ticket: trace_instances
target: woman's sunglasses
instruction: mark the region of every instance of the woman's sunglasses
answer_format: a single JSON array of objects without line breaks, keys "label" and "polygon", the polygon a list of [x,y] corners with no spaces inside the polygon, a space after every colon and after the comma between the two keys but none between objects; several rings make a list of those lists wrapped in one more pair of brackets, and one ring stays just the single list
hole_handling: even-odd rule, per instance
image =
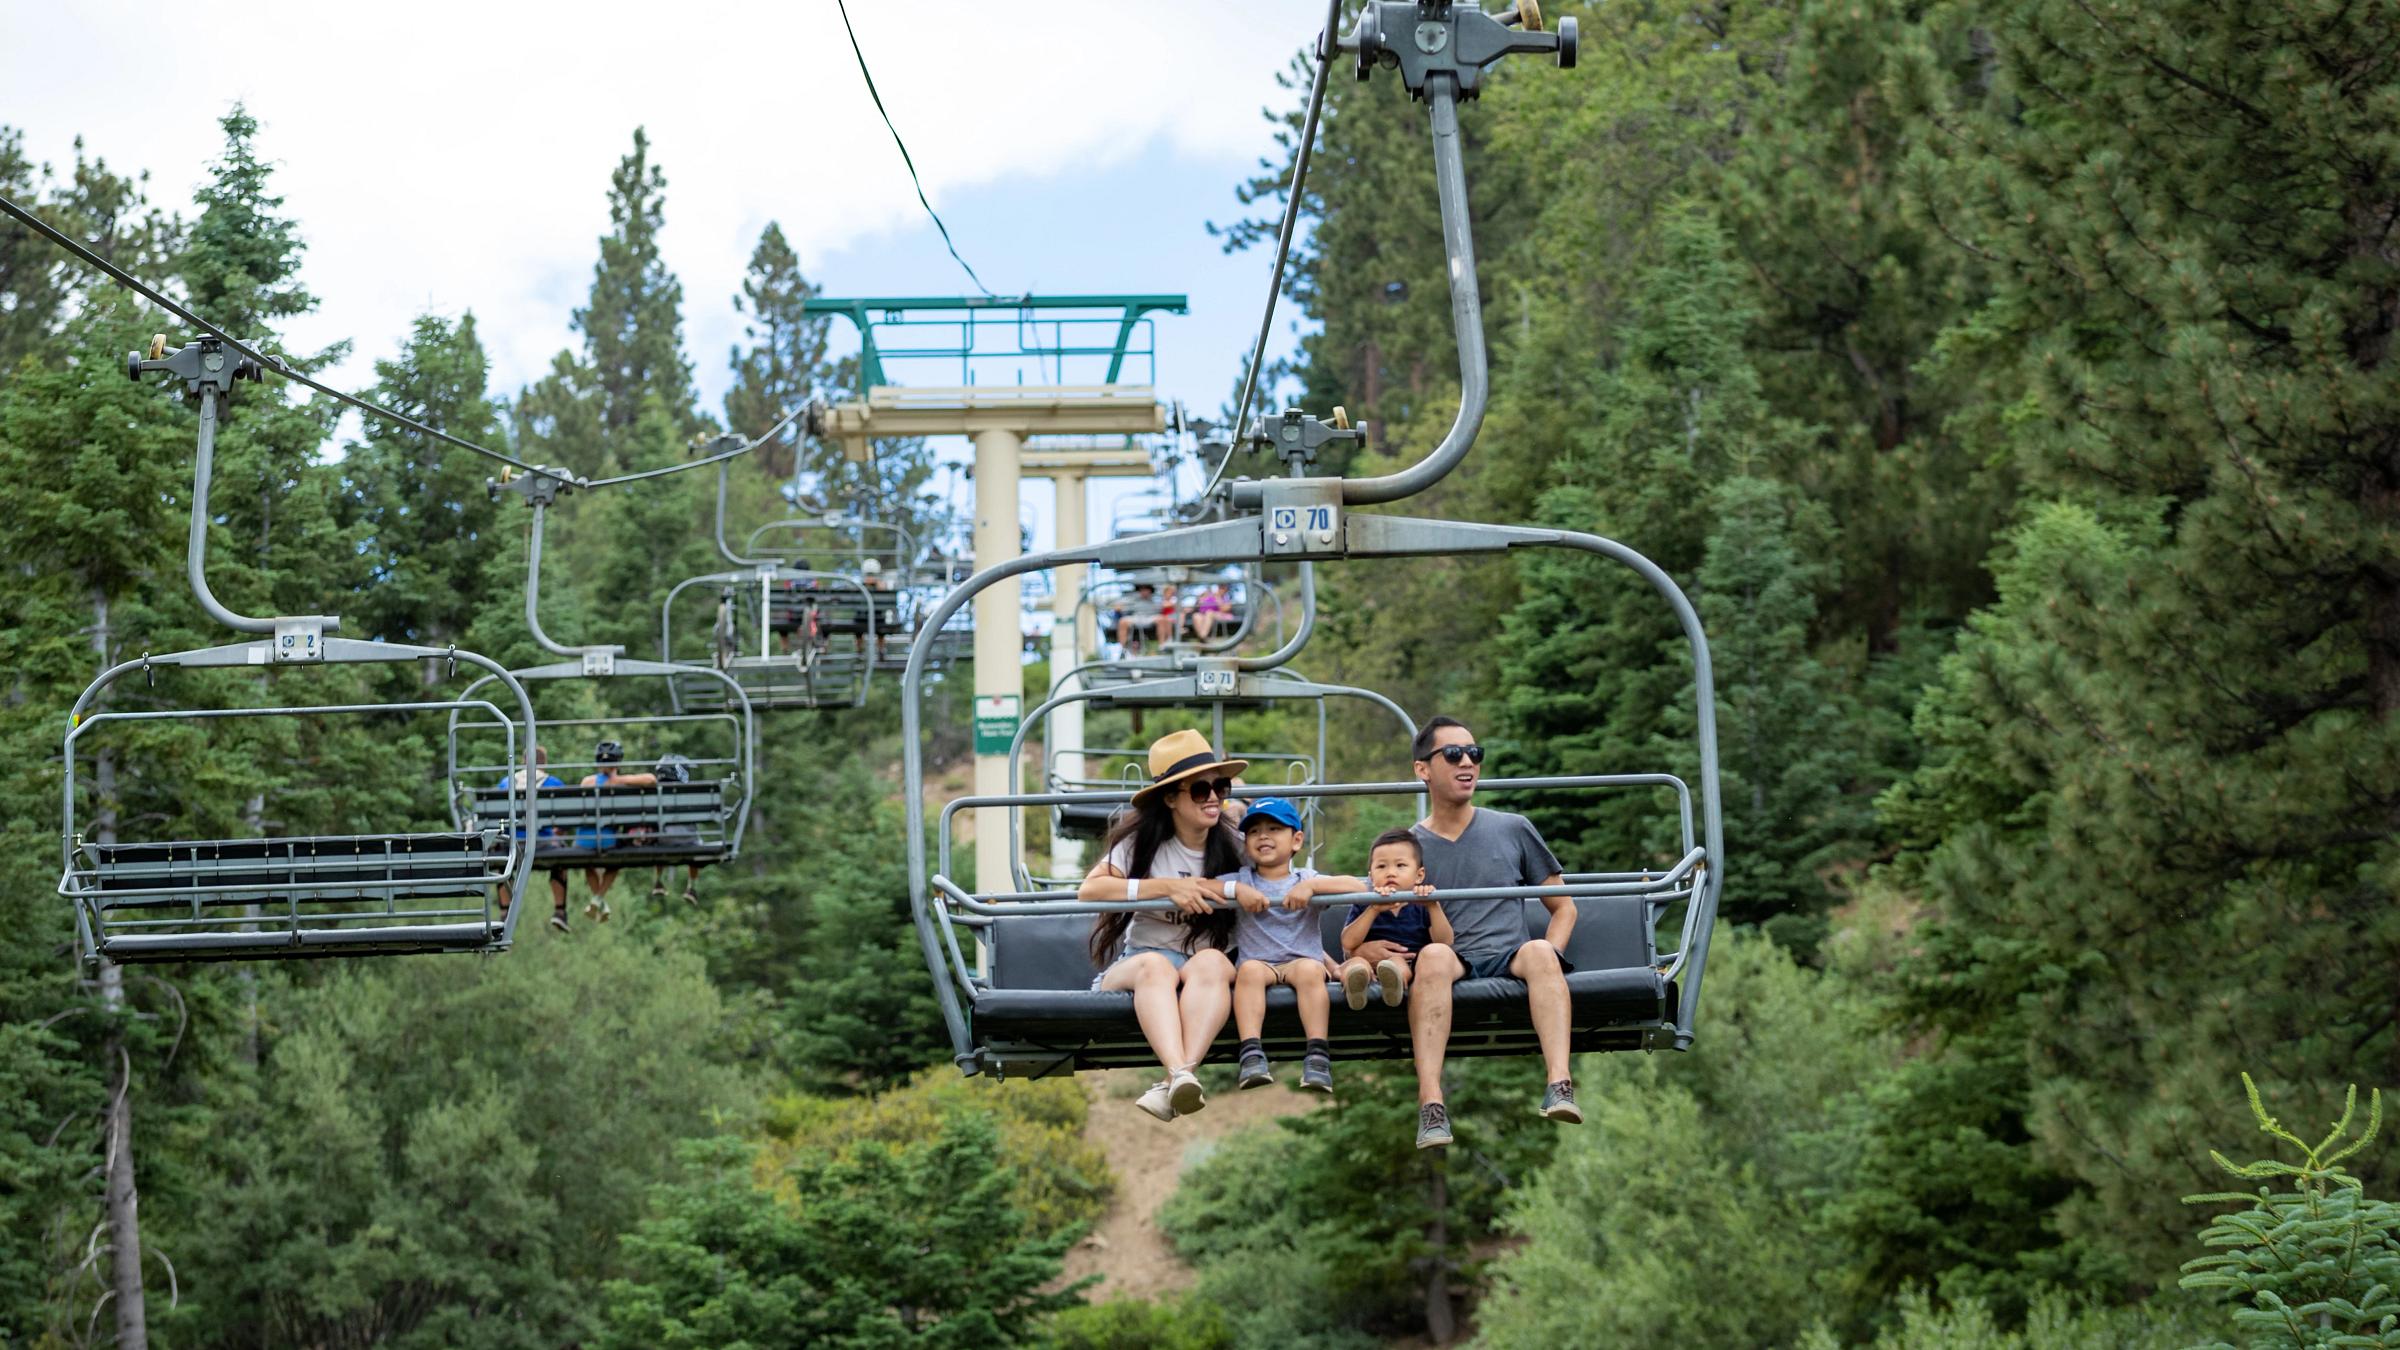
[{"label": "woman's sunglasses", "polygon": [[1485,749],[1478,744],[1458,745],[1454,744],[1441,747],[1435,752],[1450,765],[1455,766],[1463,761],[1477,765],[1482,764],[1485,758]]},{"label": "woman's sunglasses", "polygon": [[1184,792],[1195,802],[1203,802],[1223,798],[1234,786],[1229,778],[1188,780],[1184,785]]}]

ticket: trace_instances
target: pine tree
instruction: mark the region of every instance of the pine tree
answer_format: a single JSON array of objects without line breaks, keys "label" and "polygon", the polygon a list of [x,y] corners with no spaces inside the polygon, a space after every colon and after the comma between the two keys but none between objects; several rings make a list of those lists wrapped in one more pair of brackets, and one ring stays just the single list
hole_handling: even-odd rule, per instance
[{"label": "pine tree", "polygon": [[[1764,399],[1781,413],[1811,426],[1809,454],[1782,470],[1843,522],[1834,589],[1824,599],[1831,628],[1863,637],[1866,650],[1892,652],[1924,615],[1953,616],[1989,597],[1987,577],[1977,568],[2014,488],[2004,460],[1964,444],[1948,429],[1965,391],[1924,371],[1945,324],[1983,290],[1979,256],[1955,247],[1911,207],[1903,161],[1921,139],[1914,108],[1894,102],[1888,89],[1907,52],[1966,47],[1959,30],[1986,15],[1934,16],[1904,0],[1810,0],[1789,8],[1783,29],[1744,53],[1774,90],[1750,101],[1717,187],[1734,251],[1756,279],[1757,331],[1752,340]],[[1925,74],[1935,97],[1979,77],[1970,53]]]},{"label": "pine tree", "polygon": [[[369,418],[341,461],[345,524],[355,529],[365,546],[352,609],[359,635],[434,646],[458,640],[481,609],[508,599],[514,591],[495,596],[485,590],[485,575],[501,542],[501,513],[485,489],[487,462],[380,419]],[[500,409],[486,393],[488,363],[471,314],[454,323],[429,314],[416,319],[409,341],[397,359],[377,362],[378,382],[369,397],[417,420],[484,445],[496,438]]]},{"label": "pine tree", "polygon": [[[734,308],[745,316],[743,335],[750,345],[733,347],[728,360],[735,378],[724,399],[727,424],[738,434],[755,437],[780,420],[789,410],[825,389],[834,374],[825,357],[831,319],[808,316],[802,306],[819,291],[802,273],[799,259],[776,222],[767,224],[753,252]],[[755,459],[769,477],[788,480],[801,471],[806,439],[803,429],[793,426],[757,452]],[[812,464],[808,466],[822,474],[824,465]]]},{"label": "pine tree", "polygon": [[[170,227],[146,207],[142,179],[123,178],[109,171],[104,160],[86,157],[81,137],[75,143],[76,162],[66,183],[55,182],[49,165],[34,166],[23,154],[21,131],[0,125],[0,194],[33,207],[46,221],[116,262],[141,270],[153,261]],[[0,224],[0,372],[6,372],[29,353],[46,349],[80,290],[75,264],[53,244],[12,219]]]},{"label": "pine tree", "polygon": [[2250,1109],[2261,1131],[2301,1153],[2298,1164],[2274,1159],[2239,1165],[2212,1150],[2210,1157],[2223,1170],[2244,1181],[2278,1180],[2287,1189],[2186,1196],[2185,1204],[2244,1204],[2246,1210],[2220,1215],[2199,1234],[2202,1244],[2219,1251],[2184,1263],[2183,1288],[2226,1290],[2243,1298],[2232,1317],[2254,1346],[2400,1347],[2400,1204],[2367,1197],[2363,1184],[2340,1165],[2372,1143],[2382,1124],[2381,1093],[2370,1089],[2368,1121],[2356,1128],[2357,1088],[2350,1087],[2341,1116],[2322,1140],[2312,1146],[2269,1115],[2254,1082],[2243,1074]]},{"label": "pine tree", "polygon": [[1991,95],[1962,109],[1950,102],[1933,54],[1908,67],[1908,94],[1942,130],[1921,139],[1914,200],[1992,270],[1995,295],[1944,338],[1953,378],[1974,380],[1992,412],[1971,426],[1976,455],[2009,458],[2043,498],[1995,562],[2002,598],[1977,619],[1919,714],[1933,762],[1893,807],[1930,848],[1926,873],[1950,923],[2033,947],[2018,969],[2047,976],[1988,996],[2039,1001],[2029,1052],[2033,1134],[2092,1196],[2059,1212],[2062,1229],[2125,1249],[2140,1276],[2169,1269],[2183,1220],[2165,1198],[2193,1179],[2191,1134],[2235,1064],[2272,1044],[2276,1079],[2320,1095],[2368,1062],[2400,1075],[2390,972],[2400,954],[2400,625],[2400,396],[2387,367],[2400,270],[2390,251],[2389,188],[2400,169],[2384,110],[2400,80],[2387,7],[2124,6],[2025,0],[1992,25]]},{"label": "pine tree", "polygon": [[[1642,280],[1633,321],[1620,339],[1626,359],[1602,379],[1599,424],[1576,441],[1577,454],[1560,466],[1571,482],[1541,499],[1544,522],[1608,534],[1641,550],[1694,590],[1716,661],[1720,758],[1728,801],[1728,848],[1749,860],[1724,902],[1728,918],[1794,917],[1802,940],[1830,897],[1813,873],[1864,829],[1857,759],[1840,735],[1853,715],[1838,680],[1813,657],[1816,596],[1828,588],[1834,528],[1824,512],[1766,474],[1798,457],[1803,433],[1769,412],[1743,342],[1757,310],[1709,212],[1684,205],[1660,226],[1661,256]],[[1502,729],[1530,773],[1607,773],[1659,767],[1691,778],[1697,763],[1691,741],[1690,676],[1681,629],[1661,597],[1618,565],[1582,556],[1530,551],[1519,561],[1520,602],[1504,621]],[[1547,835],[1577,855],[1633,866],[1673,859],[1672,811],[1644,793],[1538,807]]]},{"label": "pine tree", "polygon": [[644,403],[655,398],[687,434],[698,427],[692,411],[691,368],[682,351],[682,284],[667,267],[660,252],[659,233],[664,224],[665,174],[650,161],[646,130],[635,129],[632,148],[612,174],[609,201],[611,232],[602,236],[588,304],[574,312],[574,328],[583,334],[603,433],[612,438],[629,435],[643,416]]}]

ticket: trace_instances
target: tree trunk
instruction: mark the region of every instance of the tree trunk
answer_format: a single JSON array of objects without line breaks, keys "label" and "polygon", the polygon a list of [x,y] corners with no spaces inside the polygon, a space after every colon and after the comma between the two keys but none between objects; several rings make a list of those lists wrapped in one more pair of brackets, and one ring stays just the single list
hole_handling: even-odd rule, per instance
[{"label": "tree trunk", "polygon": [[1431,1176],[1428,1191],[1428,1215],[1426,1233],[1429,1249],[1427,1264],[1425,1296],[1425,1318],[1428,1337],[1436,1344],[1447,1345],[1456,1335],[1455,1313],[1447,1278],[1449,1271],[1447,1214],[1446,1156],[1437,1150],[1429,1158]]},{"label": "tree trunk", "polygon": [[[243,1009],[244,1033],[239,1055],[240,1062],[254,1069],[260,1060],[260,1011],[257,974],[254,966],[242,962],[235,975]],[[244,811],[245,823],[254,837],[264,837],[264,796],[262,792],[246,800]],[[245,905],[245,915],[256,918],[258,905]],[[243,922],[239,931],[256,931],[255,922]]]},{"label": "tree trunk", "polygon": [[[130,1058],[121,1029],[112,1029],[103,1047],[109,1062],[109,1093],[104,1118],[104,1196],[117,1345],[122,1350],[147,1350],[147,1335],[132,1127]],[[92,818],[94,841],[104,847],[118,842],[114,753],[104,749],[95,755],[93,777],[95,807]],[[95,588],[93,642],[103,669],[110,661],[110,609],[107,595]],[[102,964],[99,976],[102,1003],[113,1019],[124,1005],[122,968],[111,962]]]}]

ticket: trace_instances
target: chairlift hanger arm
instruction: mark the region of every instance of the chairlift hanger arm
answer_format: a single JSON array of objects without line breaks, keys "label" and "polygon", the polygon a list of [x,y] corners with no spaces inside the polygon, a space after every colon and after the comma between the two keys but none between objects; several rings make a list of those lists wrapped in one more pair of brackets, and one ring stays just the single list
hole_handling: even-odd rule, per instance
[{"label": "chairlift hanger arm", "polygon": [[282,635],[279,654],[288,648],[295,660],[321,660],[324,634],[340,629],[338,615],[308,615],[259,618],[235,613],[215,596],[205,575],[207,536],[212,515],[209,503],[220,403],[229,402],[238,382],[261,380],[261,364],[237,342],[206,336],[168,355],[163,334],[152,339],[147,358],[140,351],[127,354],[127,376],[138,383],[145,373],[164,372],[184,381],[186,398],[199,406],[191,513],[187,543],[187,579],[198,604],[208,617],[238,632]]},{"label": "chairlift hanger arm", "polygon": [[[1341,44],[1356,54],[1361,81],[1379,66],[1396,68],[1412,97],[1427,103],[1461,383],[1460,407],[1441,443],[1415,465],[1390,475],[1343,481],[1341,501],[1352,506],[1403,500],[1439,482],[1462,460],[1480,430],[1489,399],[1488,362],[1458,120],[1458,102],[1478,97],[1484,69],[1510,53],[1551,51],[1561,69],[1575,66],[1579,44],[1575,20],[1562,20],[1556,33],[1539,32],[1540,12],[1533,0],[1499,15],[1486,14],[1473,4],[1430,0],[1369,0],[1356,29]],[[1242,479],[1231,486],[1231,503],[1238,509],[1257,509],[1264,485]]]},{"label": "chairlift hanger arm", "polygon": [[605,674],[625,649],[618,645],[568,646],[551,637],[540,623],[538,605],[547,509],[563,494],[577,485],[561,471],[487,480],[487,491],[495,501],[503,491],[516,494],[528,501],[532,514],[530,530],[525,598],[525,619],[529,633],[541,648],[562,656],[581,658],[588,673]]}]

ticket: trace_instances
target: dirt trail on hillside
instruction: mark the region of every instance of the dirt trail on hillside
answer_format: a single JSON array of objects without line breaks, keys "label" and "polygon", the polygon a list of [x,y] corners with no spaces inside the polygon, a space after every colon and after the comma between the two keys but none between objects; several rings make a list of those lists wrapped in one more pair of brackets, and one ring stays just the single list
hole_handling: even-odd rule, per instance
[{"label": "dirt trail on hillside", "polygon": [[1115,1070],[1079,1075],[1092,1099],[1085,1136],[1104,1151],[1117,1187],[1109,1209],[1091,1234],[1066,1256],[1065,1275],[1068,1281],[1097,1273],[1103,1280],[1087,1294],[1095,1301],[1116,1298],[1153,1298],[1189,1287],[1195,1274],[1172,1250],[1156,1225],[1157,1212],[1174,1190],[1184,1169],[1205,1157],[1222,1137],[1237,1129],[1310,1110],[1321,1101],[1278,1086],[1250,1092],[1212,1092],[1203,1112],[1171,1123],[1159,1123],[1135,1106],[1133,1096],[1152,1080],[1141,1070]]}]

